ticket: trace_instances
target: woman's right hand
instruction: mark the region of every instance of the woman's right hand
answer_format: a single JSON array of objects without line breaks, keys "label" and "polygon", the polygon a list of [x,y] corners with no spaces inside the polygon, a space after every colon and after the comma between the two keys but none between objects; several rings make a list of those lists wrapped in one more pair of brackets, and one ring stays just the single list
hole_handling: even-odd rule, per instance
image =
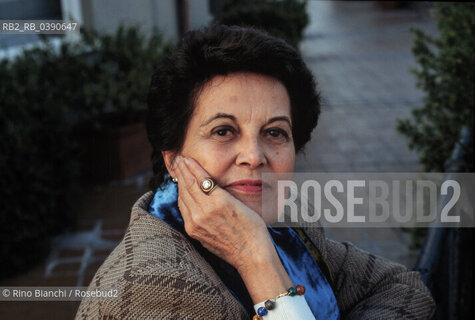
[{"label": "woman's right hand", "polygon": [[203,246],[238,269],[245,266],[246,262],[252,257],[261,257],[266,258],[267,252],[274,248],[267,231],[265,223],[258,214],[233,196],[227,191],[218,186],[208,195],[203,192],[199,185],[202,180],[211,176],[194,159],[178,156],[176,160],[177,166],[175,170],[178,181],[179,190],[178,204],[185,223],[185,230],[189,236],[200,241]]},{"label": "woman's right hand", "polygon": [[189,236],[199,241],[204,247],[236,268],[245,283],[248,290],[255,303],[268,299],[286,290],[292,283],[280,260],[263,220],[258,214],[225,190],[218,186],[208,195],[201,190],[199,183],[210,175],[194,159],[178,156],[174,171],[178,181],[178,205],[182,214],[186,231]]}]

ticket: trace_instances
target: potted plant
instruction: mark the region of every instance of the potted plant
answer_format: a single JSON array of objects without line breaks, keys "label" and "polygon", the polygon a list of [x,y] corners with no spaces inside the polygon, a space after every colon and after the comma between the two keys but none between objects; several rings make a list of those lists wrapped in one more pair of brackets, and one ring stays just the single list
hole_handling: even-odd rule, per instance
[{"label": "potted plant", "polygon": [[[25,50],[16,57],[0,60],[0,207],[0,255],[3,262],[1,267],[0,278],[10,277],[31,268],[48,254],[50,237],[73,228],[77,216],[72,206],[77,196],[77,180],[79,172],[79,164],[75,155],[76,148],[71,139],[71,127],[67,110],[76,103],[81,103],[80,98],[69,89],[79,87],[85,75],[74,72],[85,69],[81,58],[69,54],[71,47],[65,44],[57,50],[50,44]],[[65,76],[65,69],[69,73],[77,73],[73,76]]]},{"label": "potted plant", "polygon": [[83,178],[98,180],[126,179],[151,168],[150,158],[151,150],[145,133],[146,98],[152,72],[164,53],[170,48],[170,44],[164,44],[159,34],[154,34],[148,38],[140,32],[139,27],[128,27],[120,26],[114,35],[99,34],[93,31],[83,31],[82,36],[84,46],[88,52],[86,56],[91,77],[81,90],[85,98],[86,103],[77,113],[80,120],[76,130],[81,152]]},{"label": "potted plant", "polygon": [[222,10],[216,14],[215,21],[221,24],[247,26],[253,26],[266,31],[270,34],[285,39],[288,43],[297,48],[299,43],[303,37],[303,31],[309,22],[309,18],[306,9],[307,0],[283,0],[279,1],[271,0],[233,0],[223,6]]}]

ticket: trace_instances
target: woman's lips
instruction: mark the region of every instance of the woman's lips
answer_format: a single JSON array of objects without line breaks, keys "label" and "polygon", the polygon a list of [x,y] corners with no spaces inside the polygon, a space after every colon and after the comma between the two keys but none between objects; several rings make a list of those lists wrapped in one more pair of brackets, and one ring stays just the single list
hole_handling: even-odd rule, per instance
[{"label": "woman's lips", "polygon": [[263,187],[266,188],[268,187],[268,184],[264,182],[264,183],[260,180],[241,180],[232,183],[226,187],[245,193],[254,194],[258,193],[262,193]]},{"label": "woman's lips", "polygon": [[260,185],[231,185],[227,187],[230,188],[243,192],[248,193],[261,193],[262,191],[262,186]]}]

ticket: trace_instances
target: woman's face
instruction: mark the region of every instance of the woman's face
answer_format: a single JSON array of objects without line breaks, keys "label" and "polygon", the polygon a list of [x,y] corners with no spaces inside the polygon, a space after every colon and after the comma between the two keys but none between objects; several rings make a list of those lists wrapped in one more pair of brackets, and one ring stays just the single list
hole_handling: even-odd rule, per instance
[{"label": "woman's face", "polygon": [[222,76],[216,76],[205,85],[196,102],[195,108],[187,130],[183,147],[180,154],[195,159],[215,180],[224,189],[262,216],[262,187],[243,181],[243,185],[231,185],[244,179],[259,183],[264,172],[277,173],[294,172],[295,152],[292,131],[290,101],[286,88],[281,82],[273,78],[257,74],[240,72]]}]

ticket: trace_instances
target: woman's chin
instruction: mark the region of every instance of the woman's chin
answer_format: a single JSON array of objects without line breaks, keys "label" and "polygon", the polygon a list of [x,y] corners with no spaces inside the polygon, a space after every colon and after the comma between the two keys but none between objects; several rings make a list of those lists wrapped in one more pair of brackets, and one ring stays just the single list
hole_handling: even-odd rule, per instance
[{"label": "woman's chin", "polygon": [[256,202],[252,201],[241,201],[252,210],[258,214],[264,221],[268,225],[273,223],[277,221],[277,217],[272,212],[276,212],[276,208],[268,210],[269,208],[270,207],[266,206],[268,209],[264,210],[262,209],[263,205],[261,200]]},{"label": "woman's chin", "polygon": [[262,213],[262,203],[259,199],[259,201],[251,201],[247,199],[244,199],[238,198],[240,201],[252,210],[259,214],[260,216]]},{"label": "woman's chin", "polygon": [[273,202],[265,205],[265,210],[263,210],[263,204],[262,195],[252,195],[244,194],[240,192],[236,192],[235,190],[229,189],[228,191],[237,199],[247,206],[249,208],[255,212],[263,219],[266,224],[270,224],[277,221],[277,217],[272,213],[277,211],[277,208],[275,208],[275,203]]}]

